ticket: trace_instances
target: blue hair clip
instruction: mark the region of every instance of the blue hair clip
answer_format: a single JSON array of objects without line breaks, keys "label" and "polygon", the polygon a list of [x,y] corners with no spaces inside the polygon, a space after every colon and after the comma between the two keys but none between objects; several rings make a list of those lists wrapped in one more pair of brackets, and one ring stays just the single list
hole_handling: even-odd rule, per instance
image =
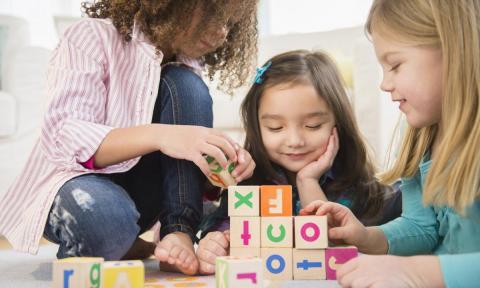
[{"label": "blue hair clip", "polygon": [[257,84],[262,84],[263,82],[262,76],[266,71],[272,64],[272,62],[270,61],[263,66],[259,68],[256,68],[256,74],[254,82]]}]

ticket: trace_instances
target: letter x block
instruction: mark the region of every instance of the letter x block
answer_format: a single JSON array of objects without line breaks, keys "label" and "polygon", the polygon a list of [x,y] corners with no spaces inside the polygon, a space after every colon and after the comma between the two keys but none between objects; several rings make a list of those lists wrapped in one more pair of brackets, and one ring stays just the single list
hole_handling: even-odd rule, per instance
[{"label": "letter x block", "polygon": [[226,171],[217,161],[217,160],[212,157],[207,155],[205,157],[209,165],[210,170],[212,173],[210,177],[208,177],[209,181],[214,185],[222,188],[226,188],[232,185],[236,185],[237,183],[231,174],[235,167],[235,163],[230,161]]},{"label": "letter x block", "polygon": [[228,186],[228,216],[259,216],[259,186]]},{"label": "letter x block", "polygon": [[292,280],[292,248],[261,248],[261,253],[263,261],[264,269],[263,267],[264,275],[264,279],[275,280]]},{"label": "letter x block", "polygon": [[293,249],[293,274],[294,280],[326,280],[325,255],[325,250],[306,250]]},{"label": "letter x block", "polygon": [[230,246],[233,247],[252,248],[256,248],[260,247],[260,217],[245,217],[230,217]]},{"label": "letter x block", "polygon": [[327,280],[336,280],[336,271],[344,264],[350,260],[358,256],[358,251],[356,247],[352,246],[348,246],[346,247],[335,247],[327,248],[325,253],[326,265],[326,274]]},{"label": "letter x block", "polygon": [[261,216],[292,216],[292,187],[289,185],[260,185],[261,194]]},{"label": "letter x block", "polygon": [[293,218],[289,216],[290,217],[261,217],[261,247],[276,247],[293,248]]},{"label": "letter x block", "polygon": [[328,244],[327,227],[327,216],[294,216],[295,222],[295,247],[299,249],[323,249],[327,248]]},{"label": "letter x block", "polygon": [[216,257],[215,271],[216,285],[217,288],[243,287],[247,288],[254,287],[263,288],[262,260],[257,257],[248,257],[225,256],[225,257]]},{"label": "letter x block", "polygon": [[102,267],[103,273],[102,284],[102,288],[130,287],[133,288],[143,288],[145,276],[143,262],[138,260],[132,261],[108,261],[103,263]]},{"label": "letter x block", "polygon": [[54,261],[52,270],[53,288],[67,288],[82,287],[101,288],[101,264],[105,259],[98,257],[72,257]]}]

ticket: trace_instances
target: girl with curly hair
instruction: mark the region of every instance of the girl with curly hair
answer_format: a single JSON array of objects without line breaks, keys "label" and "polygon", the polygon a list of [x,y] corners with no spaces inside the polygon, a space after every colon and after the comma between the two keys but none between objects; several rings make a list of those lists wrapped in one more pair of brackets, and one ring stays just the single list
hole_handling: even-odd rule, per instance
[{"label": "girl with curly hair", "polygon": [[[212,129],[212,98],[199,73],[205,68],[209,79],[218,76],[220,88],[228,92],[245,83],[256,54],[256,0],[235,1],[231,0],[206,1],[202,0],[177,1],[173,0],[102,0],[82,4],[84,11],[89,17],[73,25],[65,32],[50,61],[47,80],[47,91],[50,101],[39,138],[23,171],[0,202],[0,233],[5,235],[17,250],[36,254],[41,236],[59,244],[58,258],[77,256],[98,256],[113,260],[154,253],[157,259],[186,274],[195,274],[199,267],[192,245],[202,216],[202,186],[210,172],[204,154],[210,155],[226,167],[228,158],[238,162],[233,174],[238,182],[251,176],[255,165],[249,154],[221,132]],[[160,243],[147,245],[137,236],[161,221]]]}]

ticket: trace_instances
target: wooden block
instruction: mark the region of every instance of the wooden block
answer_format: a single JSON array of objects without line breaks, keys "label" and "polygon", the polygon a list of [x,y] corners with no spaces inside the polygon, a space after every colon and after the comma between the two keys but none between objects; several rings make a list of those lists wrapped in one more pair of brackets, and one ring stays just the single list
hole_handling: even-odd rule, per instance
[{"label": "wooden block", "polygon": [[208,177],[209,180],[213,185],[224,188],[227,188],[232,185],[236,185],[237,183],[231,174],[235,167],[235,163],[229,160],[229,164],[226,171],[213,157],[206,155],[205,157],[209,165],[210,170],[212,173],[210,177]]},{"label": "wooden block", "polygon": [[271,280],[292,280],[292,248],[261,248],[261,253],[263,261],[264,269],[264,278]]},{"label": "wooden block", "polygon": [[256,287],[260,288],[263,287],[262,258],[245,256],[247,257],[225,256],[227,257],[217,257],[215,267],[216,268],[215,275],[217,288],[242,287],[248,288],[252,287]]},{"label": "wooden block", "polygon": [[293,217],[286,217],[261,217],[261,246],[266,248],[271,247],[276,247],[293,248]]},{"label": "wooden block", "polygon": [[259,207],[260,197],[259,186],[228,186],[228,216],[259,216]]},{"label": "wooden block", "polygon": [[53,288],[65,288],[86,287],[99,288],[101,284],[101,279],[102,275],[101,270],[101,264],[104,260],[103,258],[91,257],[72,257],[54,261],[52,272]]},{"label": "wooden block", "polygon": [[107,261],[102,264],[102,270],[103,274],[102,281],[102,288],[115,288],[120,287],[139,288],[143,288],[144,286],[145,273],[144,270],[143,262],[138,260],[134,260],[130,261]]},{"label": "wooden block", "polygon": [[295,216],[294,226],[295,232],[295,247],[298,249],[323,249],[328,247],[327,218],[326,216]]},{"label": "wooden block", "polygon": [[229,255],[232,256],[237,256],[239,257],[244,256],[257,257],[261,257],[261,255],[260,248],[244,248],[234,247],[230,247],[230,251]]},{"label": "wooden block", "polygon": [[307,280],[311,279],[318,280],[326,280],[325,255],[325,250],[307,250],[293,249],[293,274],[294,280]]},{"label": "wooden block", "polygon": [[246,217],[240,216],[238,217],[230,217],[230,247],[256,248],[260,247],[260,217]]},{"label": "wooden block", "polygon": [[292,216],[292,187],[289,185],[260,185],[261,194],[260,192],[261,199],[260,203],[261,207],[261,216]]},{"label": "wooden block", "polygon": [[326,265],[326,274],[327,280],[336,280],[336,271],[344,264],[348,261],[358,256],[358,249],[353,246],[348,246],[344,247],[333,247],[327,248],[325,253]]}]

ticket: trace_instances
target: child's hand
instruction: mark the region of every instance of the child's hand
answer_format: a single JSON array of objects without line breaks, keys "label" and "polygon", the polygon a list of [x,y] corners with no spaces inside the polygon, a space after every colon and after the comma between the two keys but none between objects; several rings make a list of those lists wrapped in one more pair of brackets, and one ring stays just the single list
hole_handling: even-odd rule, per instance
[{"label": "child's hand", "polygon": [[338,134],[336,128],[334,127],[331,134],[329,138],[328,145],[326,151],[315,161],[307,165],[300,170],[297,174],[297,181],[301,181],[307,179],[313,179],[317,181],[326,172],[330,169],[333,164],[335,158],[339,149],[339,145]]},{"label": "child's hand", "polygon": [[209,232],[204,238],[200,240],[199,245],[196,252],[199,263],[200,264],[199,269],[199,274],[211,274],[215,273],[215,261],[216,257],[220,256],[224,256],[228,255],[229,243],[230,240],[229,235],[229,230],[222,232],[214,231],[216,232]]},{"label": "child's hand", "polygon": [[252,176],[256,165],[251,156],[249,152],[244,149],[237,144],[236,143],[235,148],[237,152],[237,157],[238,161],[237,161],[235,169],[234,169],[231,174],[235,179],[237,183],[249,178]]},{"label": "child's hand", "polygon": [[208,163],[203,155],[208,155],[216,159],[221,166],[226,169],[228,165],[227,157],[233,161],[237,162],[237,154],[235,147],[236,143],[223,133],[215,129],[198,126],[184,125],[168,125],[158,124],[161,129],[159,135],[153,135],[158,138],[157,148],[163,153],[173,158],[189,160],[195,163],[207,177],[211,174]]},{"label": "child's hand", "polygon": [[343,205],[336,203],[317,200],[312,202],[301,210],[300,211],[300,215],[327,215],[329,229],[328,234],[329,239],[336,241],[341,241],[347,244],[356,246],[358,247],[362,245],[362,240],[367,239],[367,228],[353,215],[352,211]]},{"label": "child's hand", "polygon": [[444,287],[443,279],[441,273],[438,257],[431,256],[402,257],[386,255],[378,256],[363,255],[349,261],[341,266],[337,272],[337,277],[339,284],[343,287],[389,287]]}]

